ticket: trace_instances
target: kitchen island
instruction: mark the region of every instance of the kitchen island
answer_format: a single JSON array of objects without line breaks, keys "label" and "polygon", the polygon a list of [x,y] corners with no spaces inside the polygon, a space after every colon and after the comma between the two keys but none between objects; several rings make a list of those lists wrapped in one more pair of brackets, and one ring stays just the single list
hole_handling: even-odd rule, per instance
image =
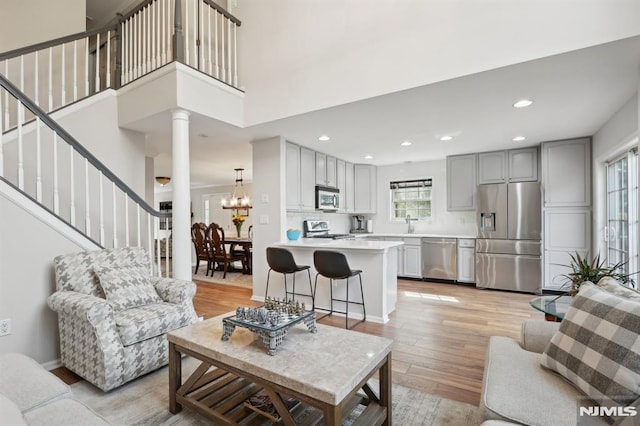
[{"label": "kitchen island", "polygon": [[[312,284],[316,274],[313,261],[313,251],[318,250],[330,250],[344,253],[351,268],[362,270],[362,276],[364,299],[367,315],[367,321],[386,323],[389,319],[388,315],[395,310],[397,295],[397,249],[404,243],[397,241],[369,241],[365,239],[345,240],[336,240],[316,238],[304,238],[294,241],[289,241],[273,244],[286,248],[292,252],[297,263],[311,266]],[[328,310],[330,306],[330,292],[328,278],[318,277],[318,281],[316,297],[316,306]],[[358,277],[349,278],[349,287],[350,300],[359,301],[359,288]],[[346,287],[343,280],[334,283],[334,298],[344,299],[346,294]],[[359,305],[349,305],[350,318],[362,318],[362,311]],[[296,280],[296,291],[306,291],[306,278],[299,274]],[[269,288],[282,293],[283,285],[276,283],[276,274],[272,274],[273,282]],[[334,309],[344,311],[344,303],[334,301]]]}]

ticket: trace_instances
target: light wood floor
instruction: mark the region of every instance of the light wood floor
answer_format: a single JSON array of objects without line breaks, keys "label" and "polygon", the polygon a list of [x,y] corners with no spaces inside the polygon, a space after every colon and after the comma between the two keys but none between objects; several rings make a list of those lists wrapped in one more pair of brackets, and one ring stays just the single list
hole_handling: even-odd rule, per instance
[{"label": "light wood floor", "polygon": [[[474,287],[408,280],[398,280],[398,300],[395,312],[390,315],[390,321],[385,325],[368,322],[359,325],[353,330],[389,338],[394,341],[392,356],[393,383],[405,386],[450,399],[477,405],[479,404],[486,349],[490,335],[502,335],[519,339],[521,321],[531,318],[543,320],[543,315],[529,306],[529,301],[533,295],[487,290],[478,290]],[[252,290],[200,282],[196,282],[199,288],[193,302],[197,313],[207,318],[235,310],[237,306],[258,305],[250,300]],[[324,318],[321,323],[344,327],[344,317]]]},{"label": "light wood floor", "polygon": [[[536,311],[527,304],[533,295],[477,289],[469,286],[425,282],[399,279],[398,284],[398,300],[395,312],[390,315],[390,320],[386,325],[366,322],[355,327],[356,331],[387,337],[394,341],[392,356],[392,378],[395,383],[449,399],[479,405],[486,348],[490,335],[502,335],[519,339],[521,321],[531,318],[543,320],[543,314]],[[258,306],[250,299],[252,291],[248,289],[196,281],[198,288],[194,301],[195,311],[201,316],[208,318],[232,311],[238,306]],[[81,379],[63,367],[52,371],[68,383],[73,383]],[[343,327],[345,318],[336,316],[323,319],[321,323]]]}]

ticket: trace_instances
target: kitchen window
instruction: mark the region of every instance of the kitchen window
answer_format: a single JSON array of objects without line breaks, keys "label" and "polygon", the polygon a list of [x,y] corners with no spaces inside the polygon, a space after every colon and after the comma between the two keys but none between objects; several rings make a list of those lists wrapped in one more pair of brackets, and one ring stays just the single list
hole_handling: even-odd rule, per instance
[{"label": "kitchen window", "polygon": [[610,267],[619,262],[627,262],[623,268],[624,273],[634,273],[638,271],[638,211],[637,206],[638,198],[638,155],[635,149],[607,164],[607,226],[606,230],[607,244],[607,260]]},{"label": "kitchen window", "polygon": [[391,216],[391,220],[405,220],[407,216],[420,220],[430,219],[432,216],[432,179],[417,179],[419,180],[396,181],[390,182]]}]

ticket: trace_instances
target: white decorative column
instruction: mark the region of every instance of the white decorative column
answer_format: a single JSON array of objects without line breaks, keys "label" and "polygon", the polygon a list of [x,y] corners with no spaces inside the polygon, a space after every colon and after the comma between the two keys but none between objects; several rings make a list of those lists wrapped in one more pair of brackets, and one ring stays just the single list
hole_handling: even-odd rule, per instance
[{"label": "white decorative column", "polygon": [[191,224],[190,213],[190,167],[189,144],[189,113],[181,109],[174,109],[172,113],[172,154],[173,158],[171,179],[173,188],[172,205],[172,238],[173,278],[192,281],[190,228]]}]

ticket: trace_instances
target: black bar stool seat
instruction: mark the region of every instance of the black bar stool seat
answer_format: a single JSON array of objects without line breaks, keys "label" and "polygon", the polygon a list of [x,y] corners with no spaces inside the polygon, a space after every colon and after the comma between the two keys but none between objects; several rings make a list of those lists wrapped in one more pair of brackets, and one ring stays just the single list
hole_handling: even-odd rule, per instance
[{"label": "black bar stool seat", "polygon": [[[314,265],[317,272],[313,292],[315,302],[315,296],[317,288],[318,276],[322,276],[330,280],[330,294],[331,306],[329,312],[318,319],[321,319],[334,313],[338,313],[345,314],[345,328],[350,329],[365,321],[366,321],[366,311],[365,307],[362,283],[361,270],[351,269],[344,254],[338,252],[326,250],[316,250],[314,253]],[[361,302],[353,301],[349,301],[349,278],[358,276],[359,280],[361,297]],[[346,279],[346,299],[338,299],[333,297],[333,280],[340,280]],[[349,327],[349,319],[348,314],[349,308],[349,304],[353,304],[362,306],[363,318],[357,321]],[[340,311],[334,310],[333,303],[335,301],[345,303],[345,311]]]},{"label": "black bar stool seat", "polygon": [[[269,268],[265,292],[265,302],[268,296],[269,281],[271,271],[275,271],[284,275],[285,299],[289,300],[289,295],[293,299],[297,296],[302,296],[311,298],[313,307],[314,303],[314,294],[311,281],[309,265],[297,265],[291,252],[287,249],[276,247],[268,247],[266,251]],[[308,274],[310,293],[308,294],[296,292],[295,287],[295,273],[306,270]],[[293,274],[293,278],[292,291],[288,291],[287,280],[287,274]]]}]

